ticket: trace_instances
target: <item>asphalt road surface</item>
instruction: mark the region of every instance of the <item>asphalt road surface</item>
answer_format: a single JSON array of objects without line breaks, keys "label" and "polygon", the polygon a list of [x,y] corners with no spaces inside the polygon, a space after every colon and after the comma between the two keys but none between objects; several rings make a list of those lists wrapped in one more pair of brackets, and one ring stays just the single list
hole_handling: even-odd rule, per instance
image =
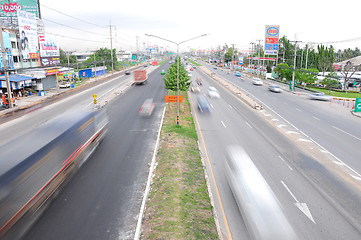
[{"label": "asphalt road surface", "polygon": [[[153,153],[160,121],[164,106],[163,100],[166,92],[163,85],[163,81],[160,72],[162,68],[157,68],[149,75],[148,84],[139,86],[132,86],[106,106],[109,117],[109,130],[107,136],[80,170],[70,179],[38,221],[26,235],[25,239],[43,240],[54,239],[133,239],[148,172]],[[126,83],[133,75],[122,77],[108,83],[103,84],[104,89],[100,88],[94,89],[58,103],[55,107],[49,107],[49,112],[54,112],[54,115],[58,114],[63,107],[72,108],[84,108],[88,106],[91,95],[95,93],[99,95],[108,92],[118,84]],[[146,98],[153,98],[155,103],[155,110],[150,117],[140,117],[138,111]],[[47,114],[44,109],[33,115],[39,119],[43,118],[37,115]]]},{"label": "asphalt road surface", "polygon": [[[282,207],[287,218],[297,235],[299,239],[360,239],[361,235],[360,230],[360,198],[357,179],[351,178],[353,181],[348,182],[338,174],[345,169],[332,170],[340,166],[331,162],[324,163],[320,160],[329,157],[327,152],[318,151],[316,156],[306,145],[315,143],[299,141],[307,137],[303,136],[291,137],[287,135],[298,135],[294,129],[283,132],[279,128],[282,119],[271,121],[268,115],[273,115],[274,119],[277,115],[266,107],[261,111],[251,109],[213,80],[197,70],[193,74],[193,80],[200,76],[205,84],[201,88],[201,94],[205,94],[210,101],[213,111],[209,114],[202,114],[197,110],[196,99],[197,94],[191,93],[191,98],[200,137],[200,143],[206,165],[213,196],[222,234],[225,239],[246,239],[250,237],[247,233],[243,219],[225,177],[224,166],[226,147],[232,145],[241,145],[247,152],[275,194]],[[276,97],[267,91],[265,86],[259,87],[253,86],[248,79],[241,80],[235,76],[233,80],[242,87],[246,86],[250,93],[256,95],[259,91],[259,98],[264,95],[273,100],[265,99],[267,106],[271,103],[279,108],[284,109],[283,103],[302,102],[304,111],[302,117],[291,110],[285,117],[293,116],[281,128],[291,127],[295,124],[304,123],[297,128],[303,131],[303,127],[308,127],[315,132],[324,130],[319,124],[308,124],[310,111],[316,114],[318,105],[313,105],[304,99],[300,100],[293,94],[283,92]],[[222,98],[217,99],[208,97],[206,89],[210,86],[216,87],[219,91]],[[350,155],[356,159],[360,154],[360,148]],[[331,139],[329,135],[319,135],[326,142]],[[224,73],[226,79],[234,77]],[[327,107],[322,114],[327,115]],[[339,134],[335,133],[333,136],[339,138]],[[299,121],[293,123],[294,118]],[[349,138],[349,144],[353,144]],[[327,117],[331,119],[337,117]],[[355,121],[350,118],[350,122]]]}]

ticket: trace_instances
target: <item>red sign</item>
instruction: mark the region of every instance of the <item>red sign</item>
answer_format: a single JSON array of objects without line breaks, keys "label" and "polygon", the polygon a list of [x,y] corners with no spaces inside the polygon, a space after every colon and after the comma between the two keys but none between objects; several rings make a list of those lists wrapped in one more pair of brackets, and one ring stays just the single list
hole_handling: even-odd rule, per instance
[{"label": "red sign", "polygon": [[266,45],[267,43],[274,44],[278,44],[279,43],[279,39],[277,38],[266,38]]}]

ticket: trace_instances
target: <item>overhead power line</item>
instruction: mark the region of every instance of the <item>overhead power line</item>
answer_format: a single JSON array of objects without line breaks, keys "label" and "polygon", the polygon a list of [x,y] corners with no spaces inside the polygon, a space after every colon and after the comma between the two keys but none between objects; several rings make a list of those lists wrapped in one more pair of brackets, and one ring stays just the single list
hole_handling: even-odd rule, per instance
[{"label": "overhead power line", "polygon": [[[42,4],[40,4],[41,6],[49,9],[56,12],[68,17],[72,18],[85,23],[95,26],[102,28],[107,28],[106,26],[102,26],[97,24],[86,21],[76,17],[70,15],[57,10],[50,7],[46,6]],[[36,0],[31,0],[32,2],[37,3],[39,2]]]},{"label": "overhead power line", "polygon": [[63,35],[50,32],[46,32],[46,33],[57,36],[62,37],[73,39],[84,41],[90,42],[103,43],[109,43],[106,41],[98,41],[86,39],[77,38],[68,36],[65,36]]},{"label": "overhead power line", "polygon": [[60,23],[47,19],[43,18],[42,19],[47,21],[50,22],[63,26],[77,30],[84,32],[85,32],[97,35],[107,36],[109,36],[105,34],[101,34],[94,32],[92,32],[81,29],[74,27],[70,26]]},{"label": "overhead power line", "polygon": [[350,39],[336,41],[324,42],[308,42],[311,44],[332,44],[339,43],[350,42],[354,41],[361,40],[361,37],[356,38]]}]

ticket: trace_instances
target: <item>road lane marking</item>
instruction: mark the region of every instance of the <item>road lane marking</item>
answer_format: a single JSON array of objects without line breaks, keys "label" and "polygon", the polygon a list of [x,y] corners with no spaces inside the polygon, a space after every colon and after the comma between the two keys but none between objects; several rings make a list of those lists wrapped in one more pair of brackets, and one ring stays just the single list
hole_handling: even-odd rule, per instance
[{"label": "road lane marking", "polygon": [[320,121],[320,119],[314,116],[313,117],[313,118]]},{"label": "road lane marking", "polygon": [[274,118],[272,119],[270,120],[272,121],[280,121],[278,119]]},{"label": "road lane marking", "polygon": [[302,110],[297,108],[295,108],[297,111],[302,112]]},{"label": "road lane marking", "polygon": [[300,138],[299,137],[298,141],[305,142],[310,142],[311,144],[312,141],[308,139]]},{"label": "road lane marking", "polygon": [[140,212],[138,218],[136,229],[134,237],[134,240],[136,240],[140,239],[142,222],[145,210],[146,201],[148,198],[149,193],[154,171],[156,164],[156,156],[158,149],[160,139],[160,135],[166,110],[166,106],[164,106],[162,117],[159,126],[156,143],[154,147],[154,149],[150,167],[146,187],[141,205]]},{"label": "road lane marking", "polygon": [[278,116],[284,121],[298,131],[303,135],[312,141],[312,142],[325,151],[333,157],[340,162],[344,164],[344,166],[356,175],[356,176],[361,178],[361,174],[359,173],[336,156],[323,147],[323,146],[316,141],[294,125],[285,118],[283,117],[278,113],[266,104],[253,95],[247,92],[249,94],[263,105],[269,109]]},{"label": "road lane marking", "polygon": [[359,138],[341,129],[335,126],[331,126],[334,128],[352,137],[360,141],[361,141],[361,138]]},{"label": "road lane marking", "polygon": [[309,209],[310,208],[308,208],[306,203],[303,203],[299,202],[295,196],[283,181],[281,181],[281,182],[286,189],[292,197],[296,202],[297,203],[294,203],[299,209],[300,210],[315,224],[315,222]]},{"label": "road lane marking", "polygon": [[287,166],[292,172],[293,168],[280,156],[278,156]]},{"label": "road lane marking", "polygon": [[254,128],[246,121],[245,123],[252,129]]},{"label": "road lane marking", "polygon": [[[200,138],[204,149],[205,157],[208,163],[209,169],[214,187],[216,192],[216,194],[219,204],[220,209],[226,230],[226,232],[227,238],[225,239],[232,240],[232,236],[227,218],[225,212],[222,200],[219,191],[217,183],[215,179],[215,175],[213,169],[208,153],[207,147],[206,147],[202,132],[201,132],[197,114],[194,114],[194,117],[195,123],[199,131],[197,132],[200,134]],[[223,236],[219,228],[219,233],[218,231],[219,236]],[[190,106],[195,113],[193,105]],[[219,224],[215,224],[218,226],[217,228],[218,230]],[[192,98],[190,95],[190,99],[192,100]],[[211,194],[211,189],[209,189],[209,190]],[[215,205],[213,202],[214,207],[215,209]],[[217,213],[217,211],[214,212]]]},{"label": "road lane marking", "polygon": [[229,104],[229,106],[232,110],[234,108]]},{"label": "road lane marking", "polygon": [[288,131],[285,133],[290,134],[300,134],[298,132],[292,131]]},{"label": "road lane marking", "polygon": [[281,124],[277,126],[279,128],[286,127],[286,125],[282,124]]},{"label": "road lane marking", "polygon": [[222,121],[221,120],[222,125],[226,128],[226,126],[224,122]]},{"label": "road lane marking", "polygon": [[351,174],[351,178],[352,177],[357,180],[360,181],[361,181],[361,177],[355,176]]}]

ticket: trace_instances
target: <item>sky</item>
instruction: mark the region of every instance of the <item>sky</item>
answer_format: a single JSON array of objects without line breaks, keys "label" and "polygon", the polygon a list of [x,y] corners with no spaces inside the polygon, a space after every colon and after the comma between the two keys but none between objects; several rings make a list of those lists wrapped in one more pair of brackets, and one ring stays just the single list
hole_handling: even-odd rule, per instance
[{"label": "sky", "polygon": [[[234,44],[236,49],[248,51],[251,47],[251,42],[264,43],[266,25],[280,25],[280,37],[285,36],[290,40],[297,40],[301,46],[307,43],[322,43],[327,46],[331,44],[337,49],[354,48],[361,48],[361,33],[359,16],[360,16],[359,0],[330,1],[320,0],[309,0],[297,1],[275,0],[271,1],[261,0],[246,1],[238,0],[211,1],[197,0],[186,0],[180,1],[158,0],[149,1],[141,0],[128,1],[116,0],[63,0],[59,1],[49,0],[40,0],[41,13],[47,33],[57,34],[60,48],[67,51],[90,51],[102,48],[115,48],[119,50],[131,51],[142,50],[156,46],[162,50],[177,51],[177,43],[184,42],[179,45],[180,51],[216,49],[221,46]],[[158,37],[147,37],[147,33]],[[205,33],[206,36],[197,38]],[[168,41],[157,38],[167,39]]]}]

